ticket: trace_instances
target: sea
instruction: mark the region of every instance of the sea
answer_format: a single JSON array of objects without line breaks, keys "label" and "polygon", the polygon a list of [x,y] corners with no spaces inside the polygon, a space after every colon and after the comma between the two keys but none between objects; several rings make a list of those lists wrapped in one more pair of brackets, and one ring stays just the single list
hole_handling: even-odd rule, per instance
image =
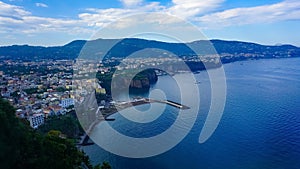
[{"label": "sea", "polygon": [[[288,58],[284,59],[273,59],[242,61],[223,65],[226,82],[226,95],[222,117],[212,135],[203,143],[199,143],[199,136],[207,119],[212,103],[211,77],[204,71],[192,74],[193,78],[187,73],[182,73],[171,76],[159,76],[157,83],[151,87],[149,92],[129,96],[133,98],[137,96],[171,100],[180,103],[183,98],[190,109],[182,112],[178,108],[158,103],[146,104],[123,110],[109,117],[116,120],[106,122],[112,129],[125,136],[132,138],[150,138],[162,134],[169,129],[175,129],[166,137],[162,137],[159,141],[162,145],[175,144],[168,149],[148,157],[132,155],[113,152],[106,148],[96,144],[82,147],[94,165],[107,161],[115,169],[246,169],[300,169],[300,58]],[[100,122],[90,136],[95,139],[108,138],[116,150],[127,148],[128,143],[116,140],[107,133],[100,132],[106,124]],[[188,117],[190,112],[190,124],[174,125],[179,118],[180,113],[186,113],[184,117]],[[131,151],[147,152],[161,147],[154,144],[150,144]],[[190,90],[182,90],[179,85],[190,86]],[[173,139],[180,139],[176,143]],[[197,110],[196,115],[192,112]]]}]

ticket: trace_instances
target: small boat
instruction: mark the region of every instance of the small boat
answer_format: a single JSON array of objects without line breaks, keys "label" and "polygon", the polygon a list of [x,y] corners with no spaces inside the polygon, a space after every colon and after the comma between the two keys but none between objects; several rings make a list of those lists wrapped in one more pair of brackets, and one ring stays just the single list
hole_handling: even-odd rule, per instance
[{"label": "small boat", "polygon": [[113,119],[105,118],[105,121],[115,121],[115,119]]}]

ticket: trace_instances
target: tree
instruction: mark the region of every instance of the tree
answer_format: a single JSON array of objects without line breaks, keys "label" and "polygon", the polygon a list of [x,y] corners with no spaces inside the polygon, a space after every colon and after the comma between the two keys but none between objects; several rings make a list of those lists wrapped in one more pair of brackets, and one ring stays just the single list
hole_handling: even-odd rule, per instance
[{"label": "tree", "polygon": [[60,131],[49,131],[46,135],[42,135],[38,133],[27,125],[23,123],[15,117],[15,111],[13,107],[6,101],[0,98],[0,133],[1,131],[0,140],[0,160],[1,168],[10,169],[57,169],[66,169],[81,168],[82,164],[86,164],[90,169],[93,168],[89,161],[88,157],[81,151],[77,149],[73,141],[62,137]]},{"label": "tree", "polygon": [[15,111],[13,107],[9,105],[9,103],[0,98],[0,133],[1,131],[0,140],[0,160],[1,168],[12,168],[17,161],[21,153],[20,150],[22,146],[22,140],[25,136],[24,130],[25,128],[21,124],[15,117]]},{"label": "tree", "polygon": [[55,116],[51,118],[46,120],[45,124],[44,124],[38,128],[38,131],[42,133],[47,133],[52,130],[57,130],[61,132],[67,136],[68,138],[75,139],[79,136],[78,135],[84,132],[80,125],[80,124],[77,118],[72,116],[73,115],[70,114],[62,116],[59,117]]},{"label": "tree", "polygon": [[103,162],[101,168],[102,169],[111,169],[111,167],[108,162]]}]

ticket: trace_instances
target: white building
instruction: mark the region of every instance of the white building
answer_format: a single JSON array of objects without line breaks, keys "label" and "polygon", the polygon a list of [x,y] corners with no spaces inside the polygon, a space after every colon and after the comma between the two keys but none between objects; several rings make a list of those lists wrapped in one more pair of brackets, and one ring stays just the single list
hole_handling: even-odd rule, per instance
[{"label": "white building", "polygon": [[44,114],[40,113],[38,114],[33,114],[33,115],[29,117],[30,126],[35,129],[39,127],[40,125],[44,124]]},{"label": "white building", "polygon": [[66,108],[70,106],[75,104],[74,101],[75,100],[71,98],[68,98],[61,100],[61,106],[64,108]]}]

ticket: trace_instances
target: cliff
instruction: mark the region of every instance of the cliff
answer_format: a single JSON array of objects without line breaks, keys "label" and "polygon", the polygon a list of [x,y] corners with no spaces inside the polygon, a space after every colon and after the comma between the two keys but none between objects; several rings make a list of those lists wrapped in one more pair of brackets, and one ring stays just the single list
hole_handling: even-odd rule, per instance
[{"label": "cliff", "polygon": [[131,79],[130,88],[131,89],[146,89],[148,90],[152,84],[155,84],[157,82],[158,78],[154,70],[146,70],[142,72],[141,72],[137,75],[135,77],[132,81]]},{"label": "cliff", "polygon": [[130,74],[131,72],[129,71],[121,75],[117,75],[113,81],[112,83],[112,77],[113,73],[105,75],[100,75],[96,77],[102,82],[101,86],[105,88],[108,94],[111,94],[111,90],[113,90],[117,92],[121,92],[125,90],[129,87],[130,92],[148,91],[151,85],[156,83],[158,79],[157,75],[153,69],[149,69],[138,73],[132,80]]}]

